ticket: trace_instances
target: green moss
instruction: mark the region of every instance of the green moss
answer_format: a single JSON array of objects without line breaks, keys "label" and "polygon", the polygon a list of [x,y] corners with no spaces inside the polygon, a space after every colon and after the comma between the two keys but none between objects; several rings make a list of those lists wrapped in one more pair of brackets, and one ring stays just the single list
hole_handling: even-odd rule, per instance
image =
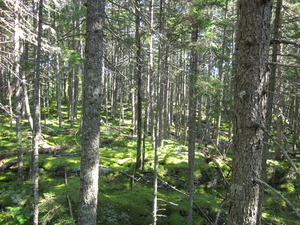
[{"label": "green moss", "polygon": [[63,157],[65,158],[59,157],[51,157],[42,159],[40,163],[42,168],[46,169],[44,170],[49,170],[56,171],[62,173],[64,173],[65,169],[69,171],[79,171],[80,167],[80,157],[72,156],[68,157]]},{"label": "green moss", "polygon": [[17,178],[17,174],[15,172],[9,171],[11,172],[7,172],[3,174],[0,174],[0,182],[4,182],[15,181]]}]

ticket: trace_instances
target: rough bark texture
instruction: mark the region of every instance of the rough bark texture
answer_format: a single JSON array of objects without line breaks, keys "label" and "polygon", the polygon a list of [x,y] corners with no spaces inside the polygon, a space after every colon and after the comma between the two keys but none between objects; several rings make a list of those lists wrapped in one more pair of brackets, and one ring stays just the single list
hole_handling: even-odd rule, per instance
[{"label": "rough bark texture", "polygon": [[189,208],[188,213],[187,224],[190,225],[193,223],[192,217],[193,211],[194,185],[195,150],[196,130],[196,90],[195,86],[197,79],[197,63],[198,59],[196,46],[198,37],[198,29],[197,24],[193,24],[191,41],[192,41],[191,57],[190,61],[191,65],[189,77],[189,107],[188,130],[188,166],[189,188]]},{"label": "rough bark texture", "polygon": [[86,40],[84,72],[83,83],[83,112],[82,135],[81,171],[80,182],[79,211],[78,224],[92,225],[96,224],[97,213],[98,177],[99,171],[98,167],[99,163],[99,150],[100,128],[100,104],[101,82],[102,65],[103,45],[104,0],[87,0],[86,35]]},{"label": "rough bark texture", "polygon": [[234,79],[233,77],[235,107],[234,118],[233,161],[232,182],[230,191],[231,197],[231,205],[228,224],[240,225],[243,224],[257,224],[259,195],[259,184],[255,183],[255,179],[259,179],[261,175],[262,165],[263,141],[263,132],[260,128],[259,124],[264,123],[265,119],[266,92],[267,72],[267,63],[269,47],[269,33],[271,2],[259,0],[238,0],[238,28],[236,36],[236,46],[234,68]]}]

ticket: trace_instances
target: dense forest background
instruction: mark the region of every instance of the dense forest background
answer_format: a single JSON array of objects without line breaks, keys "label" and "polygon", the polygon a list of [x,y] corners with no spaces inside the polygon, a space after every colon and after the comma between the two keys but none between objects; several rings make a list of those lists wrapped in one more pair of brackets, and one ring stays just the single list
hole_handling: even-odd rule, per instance
[{"label": "dense forest background", "polygon": [[[105,3],[103,50],[100,91],[101,107],[98,224],[151,224],[186,224],[190,206],[193,210],[193,224],[226,224],[230,203],[229,198],[232,163],[232,149],[234,106],[233,65],[236,33],[237,5],[235,0],[157,0],[107,1]],[[76,224],[78,207],[82,123],[83,82],[86,33],[86,4],[79,0],[66,1],[52,0],[36,1],[22,0],[0,0],[0,210],[0,223],[5,224],[31,224],[34,217],[33,204],[39,206],[39,220],[41,224]],[[278,0],[272,2],[270,49],[268,59],[268,87],[270,106],[268,126],[263,128],[266,136],[267,155],[265,181],[269,185],[263,192],[261,224],[298,224],[300,204],[300,183],[299,179],[300,151],[299,89],[300,85],[300,0]],[[192,179],[188,163],[193,149],[195,164]],[[192,191],[193,205],[189,205]],[[192,139],[191,126],[195,132]],[[39,175],[39,186],[35,181]],[[241,99],[245,93],[239,92]]]}]

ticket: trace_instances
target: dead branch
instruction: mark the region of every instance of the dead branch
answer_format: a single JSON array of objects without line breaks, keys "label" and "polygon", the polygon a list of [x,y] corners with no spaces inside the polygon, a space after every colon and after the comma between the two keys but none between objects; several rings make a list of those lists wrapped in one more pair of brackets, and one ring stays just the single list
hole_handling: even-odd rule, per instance
[{"label": "dead branch", "polygon": [[295,165],[293,161],[289,156],[287,152],[277,141],[273,136],[266,128],[263,124],[260,123],[259,126],[264,132],[265,133],[270,137],[268,138],[271,138],[274,143],[278,146],[283,153],[284,155],[290,163],[293,168],[297,174],[299,174],[299,170],[296,165]]},{"label": "dead branch", "polygon": [[[179,193],[184,194],[182,195],[188,196],[188,194],[184,192],[181,191],[174,186],[171,185],[165,181],[160,178],[158,178],[159,180],[172,189]],[[213,223],[209,217],[204,213],[206,212],[202,212],[204,211],[199,207],[195,201],[193,201],[193,203],[196,207],[201,213],[205,218],[208,221],[213,225]]]},{"label": "dead branch", "polygon": [[300,68],[300,66],[295,64],[286,64],[275,62],[268,62],[269,65],[274,65],[287,67],[291,67]]},{"label": "dead branch", "polygon": [[296,47],[300,47],[300,43],[290,41],[286,40],[282,40],[274,39],[272,40],[271,40],[270,44],[283,44],[294,45]]},{"label": "dead branch", "polygon": [[120,170],[116,169],[115,168],[103,165],[99,165],[99,167],[104,168],[106,168],[111,169],[127,176],[130,177],[130,178],[136,180],[134,181],[138,181],[141,179],[137,178],[136,178],[132,175]]},{"label": "dead branch", "polygon": [[287,199],[280,193],[275,189],[265,182],[257,178],[255,178],[255,181],[260,184],[264,185],[266,187],[271,190],[283,200],[287,203],[287,204],[296,214],[300,219],[300,214],[298,210],[293,206],[291,202]]}]

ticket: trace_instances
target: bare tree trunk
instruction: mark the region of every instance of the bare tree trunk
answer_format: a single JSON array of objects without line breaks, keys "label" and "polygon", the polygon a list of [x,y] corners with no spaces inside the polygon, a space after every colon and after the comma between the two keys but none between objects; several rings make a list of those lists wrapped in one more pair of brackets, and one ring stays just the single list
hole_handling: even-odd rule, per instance
[{"label": "bare tree trunk", "polygon": [[[278,67],[277,72],[277,86],[276,90],[277,94],[277,100],[276,119],[276,126],[277,131],[276,133],[277,137],[276,139],[277,141],[281,146],[282,142],[282,135],[283,121],[283,117],[284,111],[283,113],[284,107],[284,97],[282,93],[283,93],[283,81],[281,69],[282,68]],[[281,150],[279,146],[276,146],[275,150],[274,159],[276,160],[280,160],[282,155],[282,154]],[[274,173],[275,173],[279,172],[275,170]]]},{"label": "bare tree trunk", "polygon": [[68,100],[68,117],[70,124],[71,127],[73,127],[74,123],[74,113],[75,95],[75,70],[74,68],[70,68],[69,74],[69,78],[68,95],[69,99]]},{"label": "bare tree trunk", "polygon": [[56,72],[57,70],[56,79],[57,79],[56,82],[57,106],[57,113],[59,121],[59,128],[62,128],[63,124],[62,113],[62,105],[61,100],[62,102],[61,95],[61,78],[60,69],[59,54],[56,54]]},{"label": "bare tree trunk", "polygon": [[[266,105],[266,123],[265,125],[268,132],[270,132],[271,125],[273,116],[274,94],[275,93],[276,77],[276,65],[271,65],[269,81],[268,89],[268,93]],[[274,25],[274,38],[275,40],[279,40],[281,36],[280,32],[281,20],[281,16],[282,0],[277,0],[276,7]],[[262,169],[262,180],[266,180],[266,169],[267,165],[266,165],[268,153],[269,153],[269,145],[265,144],[263,147]],[[274,43],[273,45],[272,54],[272,62],[277,62],[277,58],[278,54],[280,51],[280,47],[279,45]],[[266,134],[264,137],[264,143],[269,143],[269,138]],[[259,206],[261,212],[263,197],[262,195]],[[261,222],[261,216],[260,214],[257,223],[260,224]],[[263,193],[263,188],[261,192]]]},{"label": "bare tree trunk", "polygon": [[[268,92],[266,118],[266,128],[270,133],[270,127],[271,127],[273,111],[275,87],[276,83],[276,72],[277,66],[275,65],[270,65],[270,76],[269,81]],[[277,0],[276,7],[274,25],[274,38],[275,40],[279,40],[281,36],[280,32],[281,22],[281,16],[282,0]],[[278,60],[278,54],[280,51],[280,47],[278,43],[274,43],[273,45],[272,54],[272,62],[277,62]],[[268,145],[264,145],[263,173],[265,173],[266,166],[266,162],[268,151],[269,146]],[[266,134],[264,141],[266,143],[267,143],[269,139],[267,135]],[[278,71],[279,74],[282,71]]]},{"label": "bare tree trunk", "polygon": [[[222,110],[224,95],[224,93],[222,94],[220,93],[217,97],[217,112],[216,131],[216,146],[219,146],[220,134],[220,130],[222,115]],[[222,50],[221,55],[219,61],[219,79],[221,84],[225,83],[223,81],[224,74],[223,67],[225,52],[226,44],[227,26],[228,25],[224,25],[222,37]],[[228,4],[228,0],[226,0],[225,7],[225,11],[224,20],[227,20]],[[224,88],[222,91],[223,92],[224,92]]]},{"label": "bare tree trunk", "polygon": [[38,225],[39,207],[38,208],[39,199],[38,193],[39,187],[39,173],[38,169],[39,153],[39,146],[41,135],[41,125],[40,104],[41,100],[40,99],[40,73],[41,51],[42,34],[43,12],[42,14],[43,6],[43,0],[38,0],[40,1],[36,4],[36,8],[38,13],[37,21],[38,25],[37,36],[36,62],[36,70],[34,84],[34,127],[33,150],[33,160],[32,165],[33,163],[32,169],[34,190],[34,201],[33,224]]},{"label": "bare tree trunk", "polygon": [[137,96],[137,151],[135,168],[136,172],[142,168],[142,70],[141,48],[140,31],[140,21],[141,17],[140,12],[140,0],[135,0],[135,12],[136,16],[135,20],[136,31],[135,29],[136,53],[136,68],[135,73]]},{"label": "bare tree trunk", "polygon": [[[26,116],[31,130],[33,131],[33,120],[31,115],[31,111],[30,109],[28,93],[27,88],[27,84],[25,76],[25,71],[21,71],[20,75],[21,79],[21,83],[23,91],[23,103],[25,110],[25,114]],[[28,60],[28,43],[25,43],[24,56],[23,62]]]},{"label": "bare tree trunk", "polygon": [[22,119],[21,108],[21,88],[20,75],[21,55],[23,50],[23,46],[21,42],[20,33],[21,35],[20,26],[20,1],[16,0],[15,5],[15,21],[14,48],[14,57],[15,63],[14,61],[15,66],[14,70],[16,83],[16,90],[15,94],[16,110],[15,109],[16,115],[16,136],[19,143],[18,156],[18,178],[19,180],[23,180],[23,152],[21,142],[21,123]]},{"label": "bare tree trunk", "polygon": [[[300,102],[299,104],[300,98],[299,96],[296,96],[295,99],[294,118],[295,117],[292,130],[293,134],[292,147],[293,152],[296,152],[297,148],[297,142],[299,139],[299,129],[298,125],[300,121],[299,120],[299,108]],[[297,75],[299,76],[299,74]],[[299,79],[299,77],[297,78]]]},{"label": "bare tree trunk", "polygon": [[83,81],[83,103],[82,126],[82,140],[81,163],[80,186],[78,218],[78,224],[91,225],[97,225],[97,212],[98,192],[99,160],[100,125],[100,109],[101,79],[102,71],[103,43],[104,10],[105,4],[104,0],[87,0],[86,39],[84,72]]},{"label": "bare tree trunk", "polygon": [[196,127],[196,95],[196,90],[195,85],[197,81],[197,64],[198,60],[196,46],[197,41],[198,37],[198,29],[197,24],[193,24],[191,42],[192,42],[191,57],[191,61],[190,63],[191,67],[189,77],[189,103],[188,107],[189,111],[188,126],[188,168],[189,186],[188,193],[189,197],[188,204],[189,207],[188,212],[188,225],[192,225],[193,223],[192,217],[193,211],[194,186],[194,175],[195,153]]},{"label": "bare tree trunk", "polygon": [[231,204],[229,212],[228,225],[236,225],[247,224],[256,225],[259,217],[259,200],[260,188],[255,179],[260,179],[262,168],[263,140],[264,133],[259,126],[265,123],[267,71],[267,64],[269,48],[269,42],[271,6],[271,1],[251,0],[239,0],[237,4],[238,11],[238,25],[236,39],[233,85],[234,87],[234,101],[235,105],[234,118],[235,123],[233,145],[232,181],[230,191]]}]

